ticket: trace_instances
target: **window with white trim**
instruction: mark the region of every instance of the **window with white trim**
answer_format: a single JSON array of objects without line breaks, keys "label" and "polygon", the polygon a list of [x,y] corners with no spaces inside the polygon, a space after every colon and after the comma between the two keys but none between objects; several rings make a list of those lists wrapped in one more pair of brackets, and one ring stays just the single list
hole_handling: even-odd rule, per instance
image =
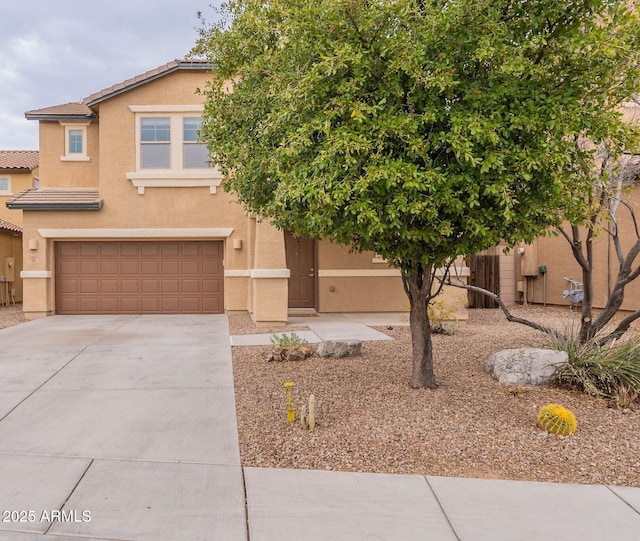
[{"label": "window with white trim", "polygon": [[207,148],[200,138],[202,123],[203,105],[130,105],[129,109],[135,116],[135,142],[136,148],[135,169],[127,172],[126,176],[138,190],[142,196],[147,188],[167,187],[184,188],[208,187],[211,194],[215,194],[223,179],[221,172],[211,164]]},{"label": "window with white trim", "polygon": [[0,195],[12,195],[11,186],[11,177],[7,176],[0,176]]},{"label": "window with white trim", "polygon": [[138,137],[138,171],[150,170],[170,170],[178,173],[183,170],[196,169],[211,169],[207,146],[200,140],[200,132],[202,121],[200,116],[173,115],[140,115],[137,123]]},{"label": "window with white trim", "polygon": [[87,129],[88,123],[77,124],[76,122],[72,124],[63,124],[65,132],[65,154],[59,158],[63,161],[88,161],[89,159],[87,152]]}]

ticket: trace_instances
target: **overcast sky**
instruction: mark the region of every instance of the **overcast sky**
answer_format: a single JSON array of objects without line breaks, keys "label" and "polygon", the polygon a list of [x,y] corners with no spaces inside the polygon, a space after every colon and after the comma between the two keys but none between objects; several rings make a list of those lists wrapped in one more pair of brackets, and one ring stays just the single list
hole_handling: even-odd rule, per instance
[{"label": "overcast sky", "polygon": [[208,21],[215,20],[216,14],[210,5],[219,6],[220,0],[56,0],[4,0],[0,13],[0,150],[38,149],[38,122],[25,120],[25,111],[81,100],[97,91],[186,55],[197,40],[200,24],[197,14],[200,10]]}]

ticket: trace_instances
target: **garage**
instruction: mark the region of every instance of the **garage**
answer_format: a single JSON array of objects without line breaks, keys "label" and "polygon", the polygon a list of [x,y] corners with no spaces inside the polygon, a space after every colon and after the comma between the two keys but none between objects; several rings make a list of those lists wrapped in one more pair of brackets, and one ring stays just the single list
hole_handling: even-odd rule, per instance
[{"label": "garage", "polygon": [[56,314],[178,313],[223,313],[223,241],[86,241],[82,242],[56,242]]}]

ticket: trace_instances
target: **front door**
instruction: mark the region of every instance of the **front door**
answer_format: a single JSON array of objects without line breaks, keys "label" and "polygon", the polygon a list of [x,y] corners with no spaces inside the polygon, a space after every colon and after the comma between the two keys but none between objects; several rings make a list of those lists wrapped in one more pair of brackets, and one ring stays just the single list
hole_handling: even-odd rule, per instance
[{"label": "front door", "polygon": [[290,271],[290,275],[288,287],[288,304],[289,308],[315,308],[315,272],[314,268],[315,252],[315,241],[304,237],[295,237],[292,233],[287,231],[285,234],[285,245],[287,266]]}]

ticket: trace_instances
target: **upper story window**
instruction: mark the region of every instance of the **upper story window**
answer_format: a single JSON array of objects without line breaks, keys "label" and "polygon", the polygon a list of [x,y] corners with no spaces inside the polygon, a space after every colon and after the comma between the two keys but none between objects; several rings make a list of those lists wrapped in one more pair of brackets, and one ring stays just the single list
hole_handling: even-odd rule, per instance
[{"label": "upper story window", "polygon": [[184,168],[206,168],[210,167],[210,163],[207,148],[205,144],[201,142],[199,134],[202,124],[201,117],[183,117],[183,150]]},{"label": "upper story window", "polygon": [[138,194],[144,194],[146,189],[164,187],[183,188],[208,187],[213,195],[221,184],[223,179],[219,170],[211,164],[206,145],[200,140],[200,132],[202,125],[201,115],[203,110],[203,105],[130,105],[129,109],[135,116],[135,140],[136,150],[134,170],[127,172],[126,176],[138,190]]},{"label": "upper story window", "polygon": [[0,195],[12,195],[11,186],[11,177],[7,176],[0,176]]},{"label": "upper story window", "polygon": [[171,140],[170,117],[145,117],[140,119],[140,167],[143,169],[169,169],[171,164]]},{"label": "upper story window", "polygon": [[88,123],[79,124],[75,123],[73,124],[63,124],[65,131],[65,154],[59,158],[63,161],[87,161],[90,159],[87,155],[87,129]]}]

